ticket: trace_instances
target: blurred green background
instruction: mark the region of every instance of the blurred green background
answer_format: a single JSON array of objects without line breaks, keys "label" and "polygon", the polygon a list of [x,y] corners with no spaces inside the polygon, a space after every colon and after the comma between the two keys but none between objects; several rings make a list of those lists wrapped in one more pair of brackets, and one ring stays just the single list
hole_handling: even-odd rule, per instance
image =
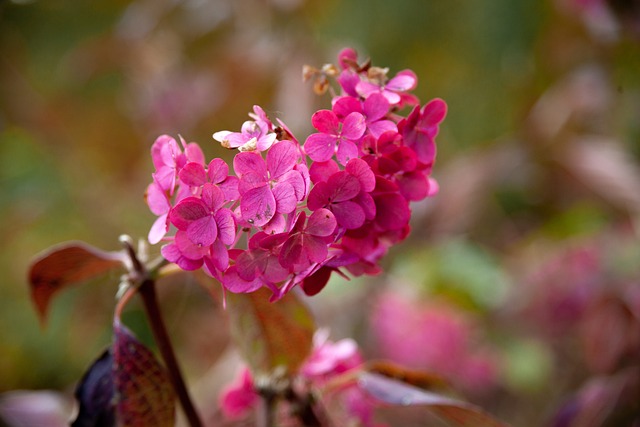
[{"label": "blurred green background", "polygon": [[[423,102],[436,96],[446,100],[450,110],[439,137],[439,159],[433,174],[442,187],[440,196],[416,206],[412,238],[392,253],[386,267],[419,281],[430,274],[430,292],[447,295],[466,309],[485,317],[491,336],[492,319],[534,255],[522,249],[535,240],[557,244],[634,223],[640,206],[638,163],[640,152],[640,51],[637,10],[629,9],[607,9],[604,2],[536,0],[439,1],[411,0],[261,0],[17,1],[0,0],[0,295],[0,392],[16,389],[69,389],[110,339],[109,327],[118,275],[69,291],[55,300],[47,327],[42,329],[29,299],[26,277],[29,261],[39,251],[64,240],[83,240],[105,249],[117,249],[120,233],[143,239],[154,219],[142,198],[152,170],[149,149],[156,136],[166,133],[200,143],[207,155],[231,157],[211,140],[213,131],[238,129],[255,103],[284,120],[302,141],[310,129],[310,116],[316,109],[328,106],[329,98],[316,97],[301,78],[302,66],[332,62],[340,49],[349,45],[393,73],[409,67],[420,77],[416,93]],[[215,308],[191,280],[174,290],[180,303],[169,308],[173,333],[192,331],[177,341],[187,347],[194,372],[207,368],[225,342]],[[536,368],[549,364],[543,351],[525,341],[513,364],[522,363],[534,390]],[[365,334],[361,326],[331,325],[341,334]],[[345,297],[335,290],[319,301],[327,306]],[[142,315],[132,309],[128,322],[144,330]]]}]

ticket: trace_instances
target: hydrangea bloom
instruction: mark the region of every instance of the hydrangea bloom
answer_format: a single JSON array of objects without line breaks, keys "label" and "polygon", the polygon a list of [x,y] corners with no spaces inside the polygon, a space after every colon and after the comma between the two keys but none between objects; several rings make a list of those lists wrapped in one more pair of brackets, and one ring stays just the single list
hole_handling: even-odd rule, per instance
[{"label": "hydrangea bloom", "polygon": [[[329,109],[318,110],[310,120],[316,131],[301,144],[283,121],[272,122],[263,109],[256,105],[239,132],[222,131],[212,134],[224,147],[239,149],[230,165],[218,157],[206,163],[200,146],[163,135],[156,140],[151,151],[155,172],[147,193],[147,203],[157,218],[149,233],[150,243],[165,242],[161,252],[166,259],[186,270],[202,268],[231,292],[251,292],[262,287],[271,288],[275,300],[298,284],[309,295],[320,292],[333,273],[358,275],[379,273],[378,262],[392,246],[409,235],[410,203],[434,195],[438,187],[430,175],[436,153],[435,142],[439,127],[446,114],[446,104],[437,98],[422,106],[410,92],[418,84],[415,74],[407,69],[388,79],[386,69],[359,64],[356,52],[347,48],[339,54],[337,66],[323,66],[325,84],[333,77],[337,86]],[[405,105],[412,108],[407,118],[397,114]]]}]

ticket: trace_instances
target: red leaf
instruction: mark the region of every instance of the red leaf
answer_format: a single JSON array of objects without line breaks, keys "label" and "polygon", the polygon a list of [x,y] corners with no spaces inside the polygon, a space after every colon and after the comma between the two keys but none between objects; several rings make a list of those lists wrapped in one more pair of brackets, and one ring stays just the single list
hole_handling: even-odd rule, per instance
[{"label": "red leaf", "polygon": [[114,381],[116,396],[116,410],[119,427],[173,427],[175,423],[175,397],[173,388],[165,370],[157,361],[152,352],[136,339],[129,330],[116,320],[114,324],[114,342],[113,346],[114,368]]},{"label": "red leaf", "polygon": [[291,292],[276,302],[269,303],[270,291],[265,288],[248,294],[228,294],[227,298],[230,315],[232,331],[237,344],[250,367],[254,376],[258,373],[270,374],[276,367],[284,366],[288,372],[294,372],[308,356],[312,347],[312,338],[316,327],[312,316],[307,307]]},{"label": "red leaf", "polygon": [[426,391],[403,382],[380,375],[363,371],[359,376],[358,383],[359,387],[374,398],[383,403],[401,406],[422,406],[451,425],[461,427],[506,427],[506,425],[485,412],[477,406],[432,392]]},{"label": "red leaf", "polygon": [[53,247],[36,256],[29,269],[29,280],[31,291],[31,296],[41,320],[44,321],[51,298],[58,292],[64,288],[99,276],[123,264],[123,255],[119,252],[106,252],[82,242],[67,242]]}]

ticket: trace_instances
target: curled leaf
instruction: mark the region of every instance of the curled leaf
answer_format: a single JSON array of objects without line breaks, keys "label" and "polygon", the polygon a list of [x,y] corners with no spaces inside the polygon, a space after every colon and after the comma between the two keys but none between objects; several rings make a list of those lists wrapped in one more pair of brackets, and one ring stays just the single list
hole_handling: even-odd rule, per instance
[{"label": "curled leaf", "polygon": [[44,321],[51,298],[57,293],[64,288],[99,276],[113,269],[123,265],[123,255],[119,252],[106,252],[82,242],[67,242],[53,247],[36,256],[29,270],[29,280],[31,296],[41,320]]},{"label": "curled leaf", "polygon": [[248,294],[229,294],[227,300],[233,334],[237,345],[254,374],[268,374],[278,367],[285,367],[288,372],[294,372],[311,352],[313,334],[315,330],[315,324],[312,316],[305,304],[297,298],[294,293],[288,293],[281,299],[274,303],[269,302],[270,292],[265,288]]},{"label": "curled leaf", "polygon": [[401,406],[423,406],[432,413],[445,421],[450,425],[461,427],[507,427],[504,423],[494,418],[475,405],[432,392],[380,375],[363,371],[358,376],[358,386],[372,397],[383,403]]},{"label": "curled leaf", "polygon": [[126,427],[150,426],[157,427],[172,427],[175,422],[175,398],[173,389],[165,369],[158,363],[152,352],[136,339],[129,330],[116,320],[114,324],[113,369],[117,418],[119,426]]}]

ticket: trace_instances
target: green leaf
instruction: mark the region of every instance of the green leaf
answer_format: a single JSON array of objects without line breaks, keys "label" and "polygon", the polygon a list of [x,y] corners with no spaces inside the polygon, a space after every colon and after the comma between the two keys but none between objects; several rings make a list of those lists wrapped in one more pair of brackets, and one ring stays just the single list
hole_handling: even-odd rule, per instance
[{"label": "green leaf", "polygon": [[66,287],[97,277],[123,265],[123,257],[121,252],[106,252],[82,242],[67,242],[53,247],[36,256],[31,265],[29,272],[29,280],[31,295],[40,319],[44,322],[50,301],[55,294]]},{"label": "green leaf", "polygon": [[163,367],[158,363],[152,352],[136,339],[131,332],[116,319],[114,326],[113,361],[116,408],[118,426],[125,427],[173,427],[175,423],[175,394],[167,373]]},{"label": "green leaf", "polygon": [[507,425],[496,419],[477,406],[433,392],[427,391],[404,382],[392,379],[382,375],[362,371],[358,377],[358,386],[372,397],[383,403],[400,406],[421,406],[451,425],[458,427],[506,427]]},{"label": "green leaf", "polygon": [[290,292],[277,302],[268,302],[272,292],[264,288],[250,294],[229,294],[227,299],[232,331],[237,345],[254,374],[270,374],[277,368],[283,367],[290,373],[295,371],[310,353],[312,346],[312,340],[315,329],[315,322],[308,308],[294,293]]}]

